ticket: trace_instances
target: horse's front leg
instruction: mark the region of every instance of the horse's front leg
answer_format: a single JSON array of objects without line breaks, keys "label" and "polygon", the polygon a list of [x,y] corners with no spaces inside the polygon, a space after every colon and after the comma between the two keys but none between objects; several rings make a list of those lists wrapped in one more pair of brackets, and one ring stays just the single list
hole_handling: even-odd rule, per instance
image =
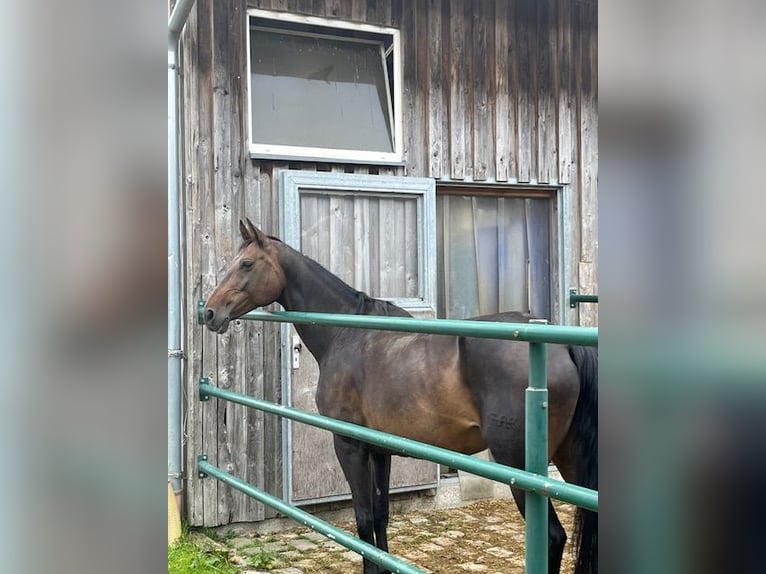
[{"label": "horse's front leg", "polygon": [[[335,435],[334,440],[335,451],[347,481],[350,487],[358,534],[360,539],[375,546],[375,526],[373,496],[373,476],[371,471],[369,446],[356,440]],[[371,561],[363,559],[363,574],[380,574],[385,571]]]}]

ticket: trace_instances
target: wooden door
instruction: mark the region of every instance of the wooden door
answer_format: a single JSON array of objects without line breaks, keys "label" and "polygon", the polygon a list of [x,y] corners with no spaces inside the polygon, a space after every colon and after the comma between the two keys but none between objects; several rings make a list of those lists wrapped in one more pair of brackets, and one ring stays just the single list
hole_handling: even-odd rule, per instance
[{"label": "wooden door", "polygon": [[[318,262],[352,286],[377,298],[389,299],[419,317],[435,317],[435,226],[434,181],[429,179],[285,171],[282,175],[282,218],[283,240]],[[303,504],[349,498],[350,492],[334,453],[331,433],[305,425],[288,422],[286,426],[286,495],[292,503]],[[303,410],[316,412],[315,397],[318,369],[317,363],[301,344],[293,325],[283,325],[283,396],[286,403]],[[437,464],[395,456],[392,465],[392,490],[413,490],[435,487],[438,479]]]}]

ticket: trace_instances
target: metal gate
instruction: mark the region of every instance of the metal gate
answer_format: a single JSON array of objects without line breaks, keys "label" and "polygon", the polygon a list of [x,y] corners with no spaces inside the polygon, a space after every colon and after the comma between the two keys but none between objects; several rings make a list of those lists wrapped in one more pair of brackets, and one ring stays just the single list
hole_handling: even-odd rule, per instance
[{"label": "metal gate", "polygon": [[[526,491],[526,573],[543,574],[548,571],[548,513],[546,496],[598,512],[598,495],[596,491],[548,478],[547,473],[548,454],[547,387],[547,357],[546,342],[597,346],[597,328],[575,327],[529,323],[501,323],[455,320],[328,314],[320,313],[252,311],[241,319],[293,323],[305,323],[373,329],[502,339],[529,342],[530,364],[529,385],[526,392],[525,432],[526,436],[525,471],[338,420],[272,403],[214,387],[208,379],[201,379],[199,389],[200,400],[208,400],[212,396],[383,447],[394,452],[443,464],[519,488]],[[207,462],[207,455],[199,454],[197,471],[200,478],[211,476],[252,497],[393,572],[408,574],[422,574],[421,570],[231,475]],[[201,324],[204,302],[199,302],[198,315]]]}]

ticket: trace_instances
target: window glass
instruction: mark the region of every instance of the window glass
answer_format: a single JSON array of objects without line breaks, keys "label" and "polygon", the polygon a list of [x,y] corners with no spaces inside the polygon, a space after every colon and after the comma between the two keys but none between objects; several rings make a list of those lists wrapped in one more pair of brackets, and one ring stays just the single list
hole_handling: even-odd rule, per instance
[{"label": "window glass", "polygon": [[543,198],[497,197],[458,195],[439,195],[437,199],[437,272],[439,285],[438,317],[462,319],[505,311],[519,311],[531,313],[537,317],[551,319],[551,282],[550,273],[551,251],[550,240],[551,200]]},{"label": "window glass", "polygon": [[392,115],[383,43],[379,42],[337,37],[324,37],[253,27],[251,31],[251,53],[252,143],[338,149],[393,152]]}]

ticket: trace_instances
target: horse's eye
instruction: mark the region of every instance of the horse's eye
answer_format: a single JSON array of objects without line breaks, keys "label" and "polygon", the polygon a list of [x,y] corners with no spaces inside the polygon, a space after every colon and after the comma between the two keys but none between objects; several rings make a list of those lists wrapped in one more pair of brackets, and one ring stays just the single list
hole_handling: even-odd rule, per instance
[{"label": "horse's eye", "polygon": [[242,261],[241,266],[241,268],[245,270],[250,270],[253,266],[253,262],[251,261],[249,261],[245,260],[247,261]]}]

